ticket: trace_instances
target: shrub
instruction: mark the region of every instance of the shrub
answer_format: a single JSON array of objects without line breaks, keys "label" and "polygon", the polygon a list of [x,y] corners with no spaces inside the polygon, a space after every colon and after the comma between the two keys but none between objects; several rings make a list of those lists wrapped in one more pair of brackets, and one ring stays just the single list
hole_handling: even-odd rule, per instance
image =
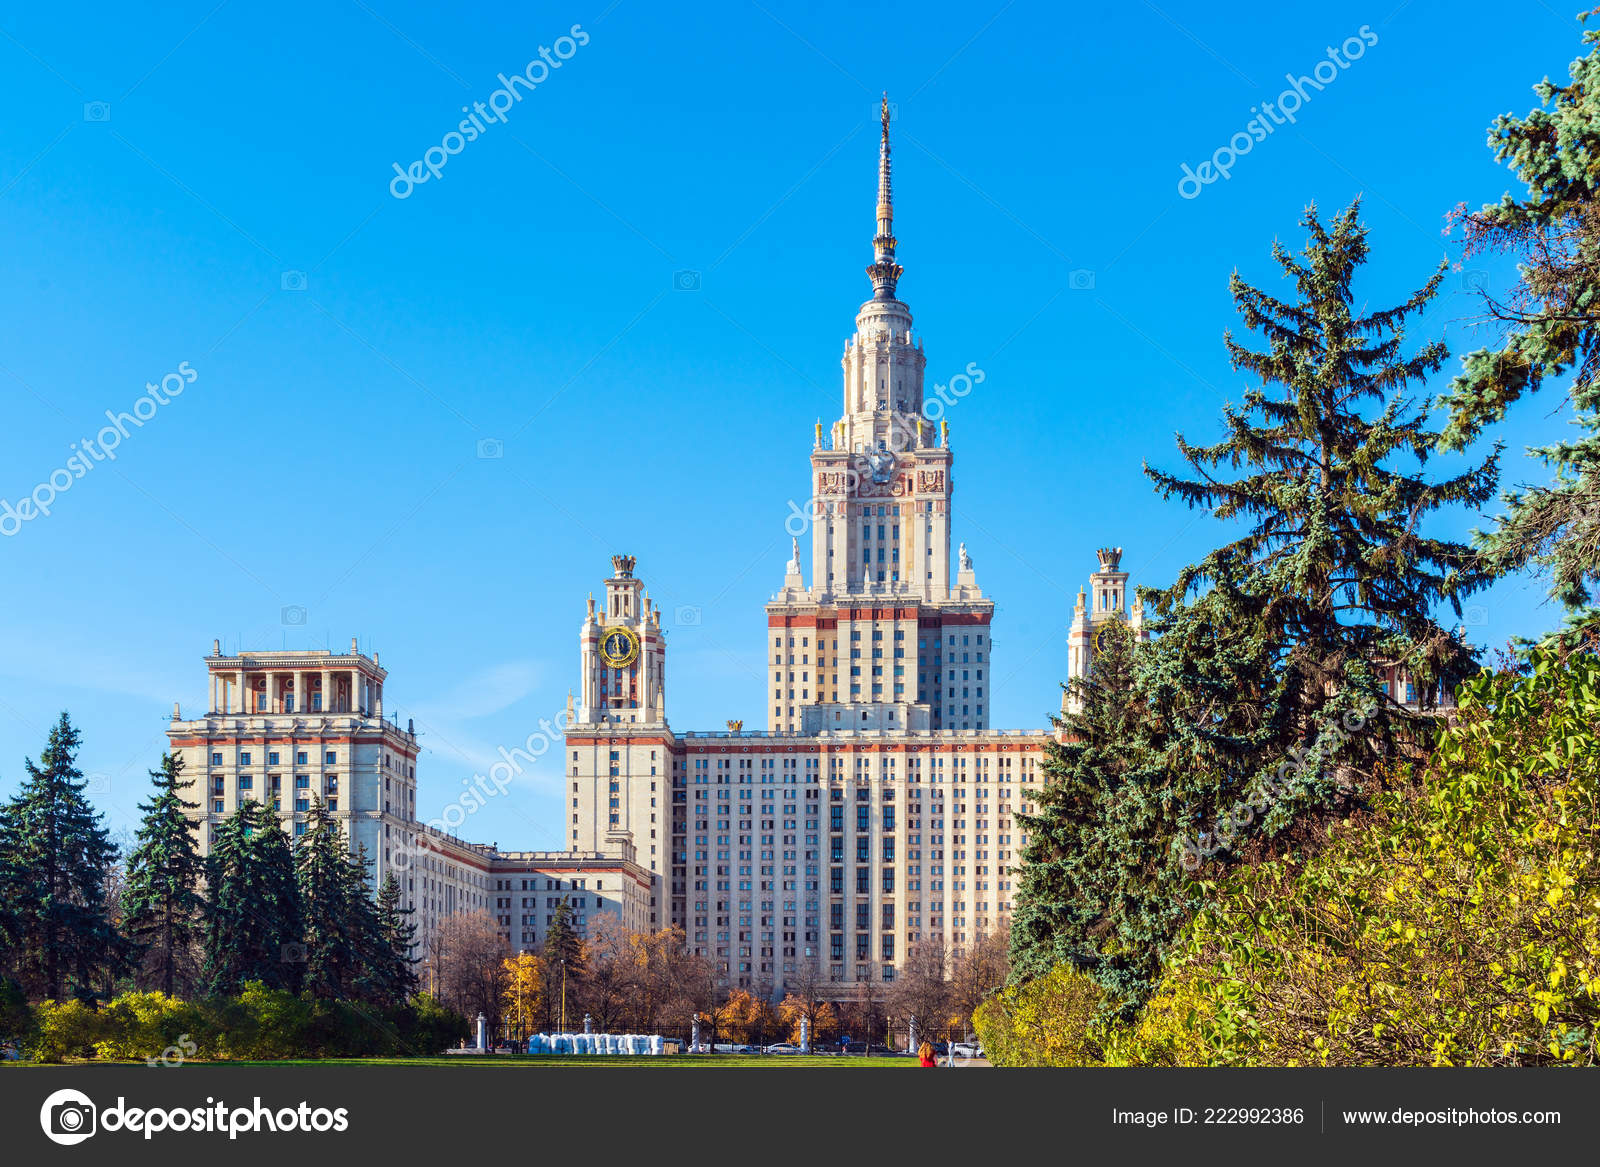
[{"label": "shrub", "polygon": [[973,1020],[988,1060],[996,1066],[1084,1066],[1102,1064],[1108,1025],[1097,1018],[1106,993],[1094,980],[1068,964],[1054,966],[1045,976],[1006,987],[985,1001],[974,1013]]},{"label": "shrub", "polygon": [[29,1048],[32,1057],[39,1062],[58,1063],[68,1058],[89,1058],[94,1056],[96,1042],[102,1033],[101,1020],[93,1005],[76,999],[60,1003],[46,999],[35,1010],[37,1025]]},{"label": "shrub", "polygon": [[1370,815],[1342,824],[1318,853],[1232,874],[1218,886],[1167,970],[1150,1013],[1117,1055],[1138,1064],[1165,1064],[1163,1058],[1238,1065],[1594,1065],[1600,1016],[1600,767],[1600,656],[1533,652],[1526,673],[1485,674],[1461,687],[1458,722],[1444,732],[1420,781],[1391,788],[1377,800]]},{"label": "shrub", "polygon": [[98,1019],[99,1036],[94,1045],[96,1056],[110,1060],[141,1060],[164,1056],[167,1050],[176,1048],[183,1051],[185,1057],[196,1056],[199,1047],[195,1036],[201,1032],[201,1013],[193,1006],[159,992],[129,992],[117,997],[105,1006]]}]

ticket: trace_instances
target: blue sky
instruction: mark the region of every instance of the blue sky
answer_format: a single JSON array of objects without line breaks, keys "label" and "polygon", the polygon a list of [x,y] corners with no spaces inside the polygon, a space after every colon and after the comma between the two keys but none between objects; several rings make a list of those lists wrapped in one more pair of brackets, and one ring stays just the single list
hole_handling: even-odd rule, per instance
[{"label": "blue sky", "polygon": [[[380,0],[257,7],[201,2],[14,10],[0,24],[0,206],[9,270],[0,287],[0,496],[15,503],[73,456],[73,446],[186,362],[196,377],[51,506],[0,541],[0,796],[10,791],[63,707],[84,730],[83,766],[114,829],[131,826],[173,702],[202,709],[208,649],[343,648],[354,635],[389,668],[388,707],[423,731],[418,810],[436,815],[462,780],[565,706],[585,598],[625,550],[667,613],[669,716],[678,730],[763,723],[763,603],[782,582],[790,501],[806,498],[812,424],[840,412],[838,357],[868,287],[879,90],[897,103],[895,171],[903,294],[925,338],[930,387],[976,362],[987,377],[948,414],[957,461],[956,527],[997,605],[993,725],[1038,727],[1059,700],[1071,603],[1100,545],[1121,544],[1136,582],[1163,583],[1219,536],[1212,520],[1158,502],[1140,464],[1177,465],[1173,432],[1214,439],[1221,405],[1242,391],[1222,348],[1231,270],[1271,283],[1271,239],[1300,243],[1299,214],[1314,199],[1330,213],[1361,192],[1375,256],[1361,288],[1375,306],[1400,299],[1455,253],[1441,228],[1454,203],[1481,204],[1516,186],[1483,144],[1494,115],[1533,107],[1532,85],[1579,54],[1579,25],[1564,6],[1406,3],[1301,6],[977,4],[543,4],[454,8]],[[1376,41],[1218,180],[1184,199],[1177,186],[1283,90],[1365,26]],[[507,847],[561,845],[554,757],[462,829]],[[543,48],[571,55],[402,200],[388,186]],[[1558,623],[1537,580],[1511,579],[1473,602],[1473,638],[1493,644]],[[1505,268],[1475,263],[1451,275],[1424,328],[1461,353],[1488,342],[1471,288],[1505,286]],[[1510,419],[1507,481],[1544,477],[1519,451],[1562,431],[1555,394]],[[1464,533],[1477,517],[1456,514],[1436,529]]]}]

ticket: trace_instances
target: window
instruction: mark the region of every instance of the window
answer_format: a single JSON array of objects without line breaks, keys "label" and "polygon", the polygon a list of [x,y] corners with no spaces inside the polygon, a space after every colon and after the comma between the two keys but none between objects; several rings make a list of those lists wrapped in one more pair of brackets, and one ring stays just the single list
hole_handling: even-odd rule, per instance
[{"label": "window", "polygon": [[335,764],[337,760],[337,755],[335,751],[326,751],[324,759],[325,764]]}]

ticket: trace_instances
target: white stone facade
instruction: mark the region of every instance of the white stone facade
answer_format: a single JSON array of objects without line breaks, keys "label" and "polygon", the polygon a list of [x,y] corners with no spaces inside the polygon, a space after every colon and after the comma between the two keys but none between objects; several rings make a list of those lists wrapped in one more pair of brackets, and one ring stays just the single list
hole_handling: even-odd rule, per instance
[{"label": "white stone facade", "polygon": [[[1046,732],[990,730],[993,602],[983,595],[964,545],[951,565],[952,453],[946,424],[936,427],[924,416],[924,354],[897,286],[886,113],[880,158],[872,299],[861,307],[843,357],[843,413],[826,434],[819,421],[811,449],[810,584],[797,540],[780,589],[766,606],[770,680],[766,731],[673,732],[664,698],[666,641],[627,556],[614,558],[603,611],[592,600],[579,637],[583,694],[567,732],[569,840],[573,848],[611,850],[630,840],[651,878],[651,926],[677,925],[728,984],[778,996],[812,964],[846,996],[862,981],[890,981],[912,943],[935,933],[960,946],[999,926],[1011,911],[1012,865],[1022,841],[1012,820],[1038,783]],[[630,659],[601,660],[608,643]]]}]

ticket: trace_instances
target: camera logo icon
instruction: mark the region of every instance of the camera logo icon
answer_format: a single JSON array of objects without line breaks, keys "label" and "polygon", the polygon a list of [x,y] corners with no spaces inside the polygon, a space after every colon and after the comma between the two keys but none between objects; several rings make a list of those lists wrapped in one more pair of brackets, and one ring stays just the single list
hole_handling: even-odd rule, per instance
[{"label": "camera logo icon", "polygon": [[1068,281],[1070,290],[1094,290],[1096,286],[1096,272],[1091,269],[1074,269],[1069,274]]},{"label": "camera logo icon", "polygon": [[1485,270],[1471,269],[1463,272],[1461,278],[1461,284],[1464,290],[1482,292],[1486,292],[1489,286],[1489,275]]},{"label": "camera logo icon", "polygon": [[496,438],[484,438],[478,440],[476,446],[476,458],[487,460],[504,458],[504,441]]},{"label": "camera logo icon", "polygon": [[111,790],[111,775],[101,772],[88,774],[85,784],[85,792],[91,794],[109,794]]},{"label": "camera logo icon", "polygon": [[675,608],[675,621],[680,626],[699,626],[702,621],[702,611],[700,607],[692,605],[681,605]]},{"label": "camera logo icon", "polygon": [[292,942],[281,945],[280,962],[286,964],[307,963],[307,955],[305,945],[301,943]]},{"label": "camera logo icon", "polygon": [[63,1089],[54,1092],[45,1099],[40,1112],[41,1128],[48,1139],[60,1145],[75,1145],[95,1135],[97,1127],[97,1107],[83,1092],[72,1089]]},{"label": "camera logo icon", "polygon": [[701,275],[699,271],[685,269],[674,272],[673,285],[674,290],[682,292],[697,291],[701,290]]},{"label": "camera logo icon", "polygon": [[307,290],[308,284],[307,274],[300,270],[289,270],[281,273],[280,284],[281,290],[291,292],[302,292]]},{"label": "camera logo icon", "polygon": [[100,101],[92,101],[84,104],[83,111],[83,119],[87,122],[107,122],[111,120],[111,107],[109,103]]},{"label": "camera logo icon", "polygon": [[307,609],[300,605],[289,605],[281,608],[280,618],[283,626],[304,626],[307,621]]}]

